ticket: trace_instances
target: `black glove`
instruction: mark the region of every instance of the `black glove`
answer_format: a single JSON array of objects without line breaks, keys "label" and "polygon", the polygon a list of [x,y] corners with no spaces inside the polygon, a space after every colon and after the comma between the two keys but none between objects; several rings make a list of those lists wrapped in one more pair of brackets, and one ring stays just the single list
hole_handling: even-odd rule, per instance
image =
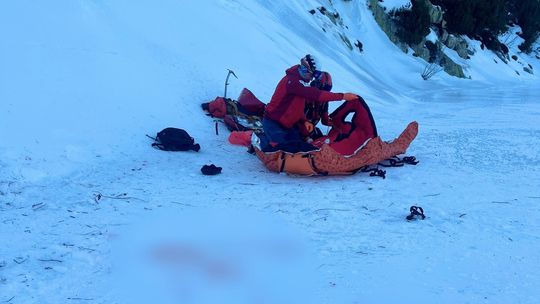
[{"label": "black glove", "polygon": [[222,167],[217,167],[213,164],[209,165],[205,165],[201,168],[201,172],[205,175],[216,175],[221,173],[222,169]]}]

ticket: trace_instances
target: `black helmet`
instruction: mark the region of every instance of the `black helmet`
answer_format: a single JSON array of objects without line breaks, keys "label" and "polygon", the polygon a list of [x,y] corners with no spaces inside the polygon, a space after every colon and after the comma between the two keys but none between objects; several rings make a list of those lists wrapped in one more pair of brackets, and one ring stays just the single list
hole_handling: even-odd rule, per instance
[{"label": "black helmet", "polygon": [[318,74],[319,75],[314,75],[314,79],[310,84],[310,86],[315,87],[321,90],[330,91],[331,91],[332,87],[332,80],[331,75],[327,72],[321,72],[316,74]]},{"label": "black helmet", "polygon": [[300,63],[311,71],[312,73],[316,71],[317,70],[321,70],[321,67],[318,59],[314,56],[310,54],[307,54],[306,56],[301,59]]}]

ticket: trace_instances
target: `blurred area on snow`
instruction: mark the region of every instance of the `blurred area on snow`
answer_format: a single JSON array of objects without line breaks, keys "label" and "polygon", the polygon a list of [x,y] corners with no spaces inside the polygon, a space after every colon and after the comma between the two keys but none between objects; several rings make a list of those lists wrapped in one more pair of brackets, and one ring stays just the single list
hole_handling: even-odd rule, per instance
[{"label": "blurred area on snow", "polygon": [[129,303],[299,303],[309,299],[313,291],[316,266],[300,233],[295,229],[271,216],[256,212],[209,209],[184,212],[159,212],[127,229],[123,234],[121,239],[114,240],[113,254],[117,271],[115,282],[119,285],[121,299],[129,299]]}]

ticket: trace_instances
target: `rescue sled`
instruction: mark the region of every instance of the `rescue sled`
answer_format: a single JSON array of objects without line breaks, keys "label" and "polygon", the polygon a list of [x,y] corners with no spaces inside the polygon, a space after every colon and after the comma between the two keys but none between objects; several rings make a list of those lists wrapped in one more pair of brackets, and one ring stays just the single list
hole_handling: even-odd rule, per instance
[{"label": "rescue sled", "polygon": [[292,174],[305,175],[346,175],[353,174],[361,170],[367,166],[374,165],[398,155],[405,153],[407,149],[418,133],[418,122],[411,122],[405,129],[398,138],[390,142],[385,142],[379,137],[370,138],[366,142],[353,153],[349,155],[345,155],[338,152],[335,145],[324,143],[317,150],[306,152],[299,152],[293,153],[280,150],[273,152],[263,152],[259,145],[260,139],[254,134],[252,138],[252,144],[255,150],[257,156],[269,170],[276,172],[284,172]]}]

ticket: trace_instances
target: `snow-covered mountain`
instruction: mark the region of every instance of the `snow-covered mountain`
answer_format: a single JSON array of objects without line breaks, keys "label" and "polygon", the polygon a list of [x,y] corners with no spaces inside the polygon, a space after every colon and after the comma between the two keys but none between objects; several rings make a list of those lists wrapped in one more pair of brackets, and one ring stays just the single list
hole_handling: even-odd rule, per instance
[{"label": "snow-covered mountain", "polygon": [[[426,63],[393,45],[376,23],[365,1],[240,1],[234,0],[166,1],[86,0],[41,2],[22,0],[0,2],[0,283],[0,303],[168,303],[254,303],[391,303],[396,301],[430,303],[536,303],[540,286],[538,216],[540,174],[539,81],[537,74],[515,73],[517,66],[496,61],[496,55],[476,45],[476,53],[466,64],[467,80],[439,73],[425,82],[420,75]],[[382,138],[391,139],[411,120],[419,120],[421,130],[409,151],[420,160],[420,165],[389,170],[385,181],[362,175],[346,177],[299,178],[267,172],[260,162],[242,148],[229,145],[224,127],[216,136],[212,120],[203,114],[199,105],[223,94],[227,69],[234,70],[239,79],[231,79],[227,95],[235,98],[243,87],[249,87],[261,100],[268,101],[285,70],[307,53],[316,54],[333,77],[335,92],[357,92],[369,103]],[[146,135],[170,126],[185,128],[203,147],[199,153],[166,153],[152,149]],[[408,223],[403,219],[413,203],[425,207],[428,220]],[[200,167],[211,162],[223,167],[223,174],[213,177],[200,175]],[[339,13],[341,23],[334,23],[316,9],[322,6]],[[520,53],[534,71],[540,70],[538,59]],[[344,38],[361,42],[363,51],[349,48]],[[141,262],[146,254],[160,256],[156,265]]]}]

